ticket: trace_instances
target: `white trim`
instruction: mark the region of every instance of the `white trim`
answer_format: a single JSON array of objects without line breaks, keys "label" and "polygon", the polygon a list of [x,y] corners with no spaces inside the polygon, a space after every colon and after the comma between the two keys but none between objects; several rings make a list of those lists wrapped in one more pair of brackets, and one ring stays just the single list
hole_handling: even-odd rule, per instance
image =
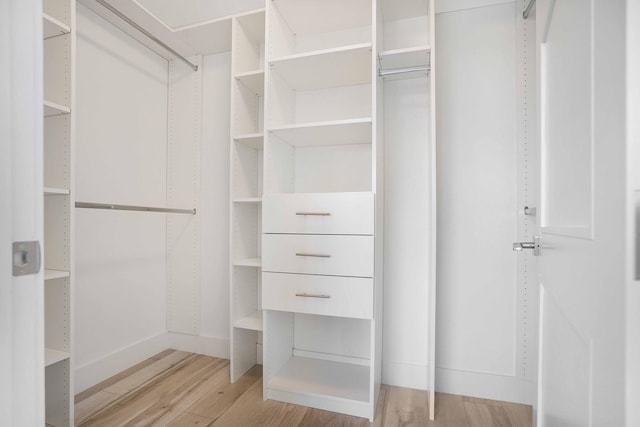
[{"label": "white trim", "polygon": [[190,335],[172,332],[167,332],[168,342],[168,348],[195,353],[202,354],[218,358],[229,359],[230,342],[228,338],[221,338],[215,337]]},{"label": "white trim", "polygon": [[460,11],[462,10],[493,6],[509,3],[512,3],[516,0],[437,0],[435,6],[435,12],[436,14]]},{"label": "white trim", "polygon": [[159,353],[169,348],[169,341],[167,333],[162,333],[138,342],[111,353],[105,356],[75,368],[75,393],[79,393],[142,361]]},{"label": "white trim", "polygon": [[522,404],[533,405],[536,399],[536,385],[534,381],[514,377],[462,371],[440,368],[436,368],[436,388],[437,392],[467,396],[493,400],[497,400]]}]

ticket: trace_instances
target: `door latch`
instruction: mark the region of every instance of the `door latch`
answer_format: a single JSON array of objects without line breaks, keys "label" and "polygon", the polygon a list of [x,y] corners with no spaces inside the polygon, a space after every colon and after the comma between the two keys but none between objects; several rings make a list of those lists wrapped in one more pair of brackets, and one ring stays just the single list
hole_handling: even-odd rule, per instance
[{"label": "door latch", "polygon": [[28,241],[24,242],[13,242],[13,258],[12,262],[13,266],[12,271],[13,276],[21,276],[33,274],[37,274],[40,270],[41,266],[41,254],[39,241]]},{"label": "door latch", "polygon": [[539,256],[540,250],[540,236],[534,236],[534,241],[530,242],[517,242],[513,243],[513,250],[519,252],[520,252],[526,249],[529,250],[533,250],[533,256]]}]

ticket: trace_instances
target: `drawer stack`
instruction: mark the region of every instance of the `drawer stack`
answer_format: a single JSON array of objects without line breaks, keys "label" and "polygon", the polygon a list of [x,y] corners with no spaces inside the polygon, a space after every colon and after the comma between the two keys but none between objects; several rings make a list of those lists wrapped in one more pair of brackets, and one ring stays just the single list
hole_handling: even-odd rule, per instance
[{"label": "drawer stack", "polygon": [[265,312],[265,397],[368,417],[372,397],[371,340],[371,325],[374,313],[374,193],[271,194],[263,199],[262,280],[262,307]]}]

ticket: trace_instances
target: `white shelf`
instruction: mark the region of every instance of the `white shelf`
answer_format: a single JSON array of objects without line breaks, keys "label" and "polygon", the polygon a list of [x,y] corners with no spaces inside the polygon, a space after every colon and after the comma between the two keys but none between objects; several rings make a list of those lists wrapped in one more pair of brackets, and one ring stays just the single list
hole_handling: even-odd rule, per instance
[{"label": "white shelf", "polygon": [[235,203],[254,204],[261,204],[262,202],[262,198],[237,198],[232,201]]},{"label": "white shelf", "polygon": [[259,331],[263,331],[263,318],[262,311],[255,311],[248,316],[243,318],[239,320],[234,323],[234,327],[243,329]]},{"label": "white shelf", "polygon": [[270,66],[272,70],[277,72],[279,76],[285,80],[292,89],[303,90],[319,89],[323,88],[367,84],[371,83],[372,78],[371,65],[371,57],[372,43],[367,43],[309,52],[282,57],[270,61]]},{"label": "white shelf", "polygon": [[45,13],[43,15],[43,38],[45,39],[62,35],[70,33],[71,30],[69,26]]},{"label": "white shelf", "polygon": [[238,74],[234,77],[241,83],[258,96],[264,96],[264,70],[258,70],[256,71],[252,71]]},{"label": "white shelf", "polygon": [[322,146],[356,144],[370,144],[372,139],[372,122],[371,118],[360,118],[358,119],[352,119],[299,124],[271,129],[270,133],[275,136],[293,146],[301,147],[304,146]]},{"label": "white shelf", "polygon": [[69,107],[59,104],[50,101],[44,100],[43,104],[44,108],[44,117],[46,117],[65,114],[69,114],[71,110]]},{"label": "white shelf", "polygon": [[430,66],[430,56],[431,48],[427,45],[414,47],[383,51],[379,53],[379,57],[380,69],[385,70],[423,66]]},{"label": "white shelf", "polygon": [[67,271],[56,270],[46,269],[44,273],[44,281],[70,277],[70,273]]},{"label": "white shelf", "polygon": [[44,194],[47,195],[69,195],[70,191],[68,189],[49,187],[44,187]]},{"label": "white shelf", "polygon": [[65,360],[69,359],[70,355],[68,352],[63,352],[55,349],[45,348],[45,367],[52,365]]},{"label": "white shelf", "polygon": [[247,146],[257,150],[262,150],[264,146],[264,133],[255,133],[251,134],[238,135],[233,139],[236,141],[242,143]]},{"label": "white shelf", "polygon": [[267,386],[268,388],[308,395],[322,396],[368,403],[370,393],[369,386],[370,373],[369,367],[365,366],[298,356],[293,356],[287,362],[271,380]]},{"label": "white shelf", "polygon": [[261,267],[262,263],[261,262],[261,258],[257,257],[258,258],[249,258],[236,261],[233,265],[235,266],[254,267]]}]

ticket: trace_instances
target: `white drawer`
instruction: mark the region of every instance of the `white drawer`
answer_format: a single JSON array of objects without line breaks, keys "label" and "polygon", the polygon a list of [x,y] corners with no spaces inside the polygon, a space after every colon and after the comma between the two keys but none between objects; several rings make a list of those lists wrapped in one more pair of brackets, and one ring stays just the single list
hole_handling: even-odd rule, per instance
[{"label": "white drawer", "polygon": [[263,202],[263,233],[269,233],[337,234],[374,235],[374,193],[315,193],[313,194],[289,194],[265,195]]},{"label": "white drawer", "polygon": [[374,255],[374,243],[373,236],[316,235],[263,234],[262,247],[262,261],[263,271],[277,272],[366,277],[373,277]]},{"label": "white drawer", "polygon": [[321,276],[264,272],[262,276],[262,309],[331,316],[371,319],[373,315],[373,279],[367,278]]}]

